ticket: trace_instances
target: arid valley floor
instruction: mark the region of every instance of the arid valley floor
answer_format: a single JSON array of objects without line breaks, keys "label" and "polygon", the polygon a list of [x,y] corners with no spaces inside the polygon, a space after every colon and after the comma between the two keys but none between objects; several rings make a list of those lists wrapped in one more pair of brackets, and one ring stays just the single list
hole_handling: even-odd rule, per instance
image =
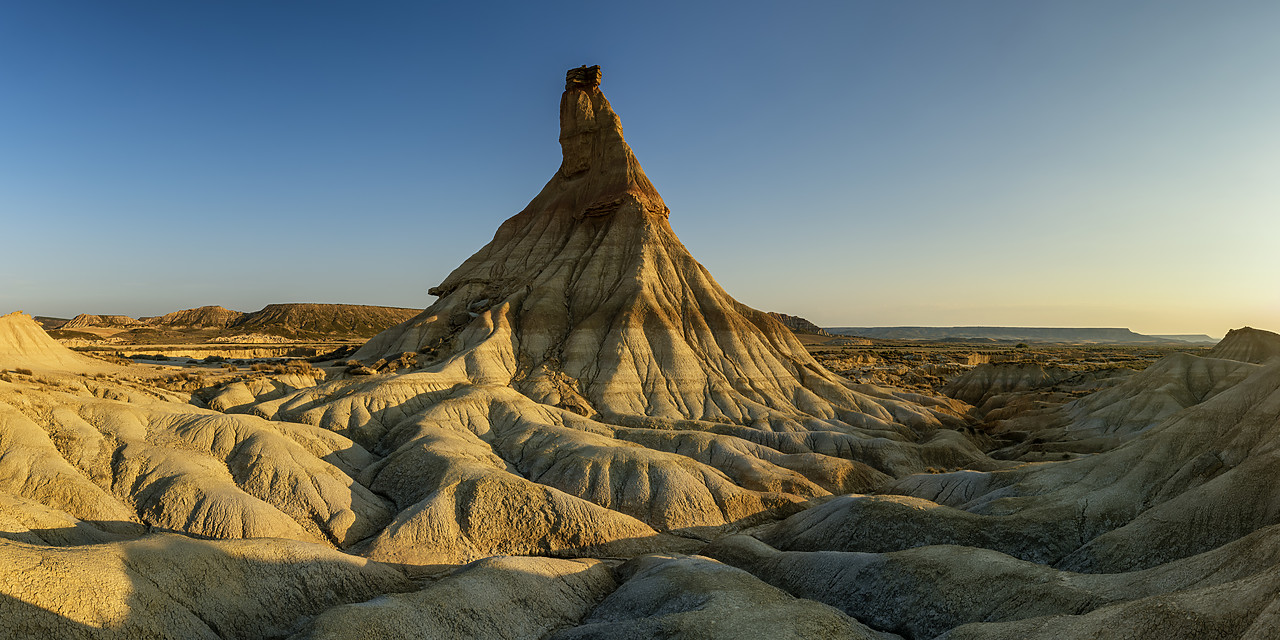
[{"label": "arid valley floor", "polygon": [[562,166],[524,210],[502,223],[492,240],[429,292],[437,299],[424,310],[336,305],[275,305],[250,314],[209,306],[150,319],[92,316],[55,320],[14,313],[0,317],[0,632],[2,638],[601,638],[1145,638],[1274,638],[1280,636],[1280,334],[1242,326],[1213,346],[1172,340],[1120,345],[905,340],[794,332],[777,316],[741,305],[690,254],[668,224],[669,210],[624,140],[618,117],[599,89],[599,68],[571,69],[560,105]]}]

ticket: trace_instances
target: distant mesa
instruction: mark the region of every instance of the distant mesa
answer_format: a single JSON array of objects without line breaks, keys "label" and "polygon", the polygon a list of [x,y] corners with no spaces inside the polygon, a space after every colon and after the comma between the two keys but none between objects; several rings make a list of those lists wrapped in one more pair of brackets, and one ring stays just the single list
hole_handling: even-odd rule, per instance
[{"label": "distant mesa", "polygon": [[1149,334],[1150,337],[1157,338],[1173,342],[1184,342],[1203,345],[1213,345],[1220,341],[1205,334]]},{"label": "distant mesa", "polygon": [[230,310],[220,306],[203,306],[198,308],[178,311],[156,317],[146,318],[147,324],[161,326],[204,328],[223,328],[232,326],[249,315],[238,311]]},{"label": "distant mesa", "polygon": [[572,69],[566,72],[566,91],[576,89],[589,89],[600,86],[602,75],[600,66],[591,66],[583,65],[582,67]]},{"label": "distant mesa", "polygon": [[826,330],[837,335],[857,336],[876,339],[959,342],[1022,342],[1088,344],[1165,344],[1170,343],[1211,344],[1217,341],[1206,335],[1164,335],[1160,336],[1139,334],[1125,328],[1049,328],[1027,327],[934,327],[900,326],[896,327],[830,327]]},{"label": "distant mesa", "polygon": [[358,305],[306,303],[269,304],[261,310],[244,316],[235,322],[233,328],[247,330],[281,330],[300,335],[344,334],[369,337],[411,318],[419,313],[420,309]]},{"label": "distant mesa", "polygon": [[127,316],[113,315],[100,315],[80,314],[56,328],[67,330],[88,327],[127,327],[142,324],[139,320]]},{"label": "distant mesa", "polygon": [[148,328],[193,329],[221,329],[236,333],[273,333],[289,337],[312,338],[336,335],[368,338],[417,314],[421,309],[340,304],[300,303],[271,304],[256,312],[246,313],[214,305],[182,310],[158,316],[135,319],[127,316],[82,314],[68,321],[59,322],[51,317],[41,324],[47,330],[71,330],[93,328],[141,329]]}]

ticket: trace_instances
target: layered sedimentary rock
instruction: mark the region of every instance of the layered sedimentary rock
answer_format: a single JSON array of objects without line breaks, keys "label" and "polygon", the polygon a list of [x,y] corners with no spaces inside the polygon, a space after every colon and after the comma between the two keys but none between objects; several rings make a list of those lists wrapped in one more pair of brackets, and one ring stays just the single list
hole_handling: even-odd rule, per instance
[{"label": "layered sedimentary rock", "polygon": [[192,309],[183,310],[145,319],[146,323],[152,325],[176,327],[207,328],[223,328],[228,327],[242,320],[247,314],[229,309],[216,305],[209,305]]},{"label": "layered sedimentary rock", "polygon": [[795,333],[816,335],[828,337],[832,335],[825,330],[804,318],[775,312],[769,312],[769,315],[781,322]]},{"label": "layered sedimentary rock", "polygon": [[85,327],[127,327],[142,324],[139,320],[127,316],[113,315],[102,315],[80,314],[60,326],[59,329],[73,329]]}]

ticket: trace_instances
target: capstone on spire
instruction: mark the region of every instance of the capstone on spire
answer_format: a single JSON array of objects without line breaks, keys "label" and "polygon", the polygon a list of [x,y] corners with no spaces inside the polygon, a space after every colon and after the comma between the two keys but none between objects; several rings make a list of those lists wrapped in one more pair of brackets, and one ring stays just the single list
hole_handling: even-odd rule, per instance
[{"label": "capstone on spire", "polygon": [[566,90],[579,89],[587,89],[599,86],[601,79],[601,69],[599,65],[591,66],[584,65],[578,68],[571,69],[566,72]]}]

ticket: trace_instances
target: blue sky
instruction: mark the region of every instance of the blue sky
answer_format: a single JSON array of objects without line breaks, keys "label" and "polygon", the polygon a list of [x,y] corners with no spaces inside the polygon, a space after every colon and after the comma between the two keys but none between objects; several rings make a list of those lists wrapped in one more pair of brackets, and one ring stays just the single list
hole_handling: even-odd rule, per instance
[{"label": "blue sky", "polygon": [[0,287],[0,309],[68,317],[80,312],[149,315],[211,303],[249,312],[272,302],[304,301],[426,306],[426,290],[489,239],[502,220],[523,208],[559,166],[557,107],[565,68],[602,64],[603,88],[623,120],[628,140],[670,207],[672,227],[729,292],[750,306],[802,315],[824,325],[966,325],[1125,326],[1144,332],[1223,332],[1245,324],[1280,331],[1280,9],[1276,2],[985,2],[673,3],[171,2],[30,0],[0,3],[0,221],[8,261]]}]

